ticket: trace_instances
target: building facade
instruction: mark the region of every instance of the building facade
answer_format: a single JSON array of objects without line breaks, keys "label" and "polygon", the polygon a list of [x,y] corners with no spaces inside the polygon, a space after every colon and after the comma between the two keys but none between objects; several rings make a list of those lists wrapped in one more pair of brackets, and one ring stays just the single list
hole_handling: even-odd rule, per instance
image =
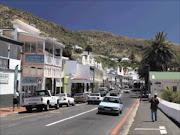
[{"label": "building facade", "polygon": [[18,71],[17,84],[17,88],[16,88],[18,92],[22,89],[20,88],[21,84],[21,68],[22,50],[22,46],[23,44],[7,37],[2,35],[0,35],[0,108],[11,107],[13,106],[13,98],[15,93],[14,89],[15,75],[15,68],[18,64]]}]

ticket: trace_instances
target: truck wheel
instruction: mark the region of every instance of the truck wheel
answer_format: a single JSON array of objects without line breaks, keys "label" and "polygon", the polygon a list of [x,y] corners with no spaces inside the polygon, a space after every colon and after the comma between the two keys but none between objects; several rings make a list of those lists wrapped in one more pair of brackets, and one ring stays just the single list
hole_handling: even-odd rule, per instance
[{"label": "truck wheel", "polygon": [[32,107],[31,106],[27,106],[26,108],[27,112],[30,112],[28,113],[32,112]]},{"label": "truck wheel", "polygon": [[59,104],[59,100],[58,100],[55,108],[58,109],[59,109],[60,105]]},{"label": "truck wheel", "polygon": [[49,103],[49,101],[45,107],[45,110],[48,111],[49,111],[50,108]]},{"label": "truck wheel", "polygon": [[44,109],[43,108],[42,106],[38,106],[37,109],[38,112],[40,112]]},{"label": "truck wheel", "polygon": [[67,107],[71,106],[70,105],[69,101],[68,100]]}]

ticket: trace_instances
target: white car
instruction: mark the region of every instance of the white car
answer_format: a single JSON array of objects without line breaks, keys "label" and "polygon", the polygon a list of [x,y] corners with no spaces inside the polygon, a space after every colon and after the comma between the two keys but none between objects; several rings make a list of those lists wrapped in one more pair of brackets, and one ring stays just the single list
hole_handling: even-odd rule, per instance
[{"label": "white car", "polygon": [[88,103],[88,104],[97,102],[96,103],[98,102],[99,103],[102,101],[103,97],[102,98],[100,93],[90,93],[90,94],[87,101]]},{"label": "white car", "polygon": [[75,102],[74,98],[72,98],[70,94],[66,94],[62,93],[63,94],[60,94],[59,100],[60,98],[59,103],[59,105],[62,106],[63,105],[67,105],[68,108],[70,105],[75,106]]},{"label": "white car", "polygon": [[130,93],[130,89],[128,88],[126,88],[122,91],[124,91],[124,93]]},{"label": "white car", "polygon": [[99,115],[101,113],[109,113],[116,114],[118,116],[121,112],[122,114],[123,105],[121,100],[120,97],[112,96],[106,96],[99,105],[98,110]]}]

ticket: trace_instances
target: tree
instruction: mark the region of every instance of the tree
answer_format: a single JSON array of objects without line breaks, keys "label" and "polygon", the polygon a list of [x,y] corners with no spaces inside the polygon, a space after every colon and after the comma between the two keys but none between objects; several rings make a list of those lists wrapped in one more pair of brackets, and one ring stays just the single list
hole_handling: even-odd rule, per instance
[{"label": "tree", "polygon": [[167,71],[168,65],[169,61],[170,62],[174,55],[174,53],[171,46],[170,45],[170,41],[169,43],[166,39],[167,34],[164,34],[164,32],[158,32],[155,37],[156,38],[152,40],[152,43],[151,47],[148,47],[143,54],[144,57],[143,58],[142,63],[146,65],[148,65],[150,66],[150,70],[155,71]]},{"label": "tree", "polygon": [[86,51],[88,51],[88,56],[90,51],[91,53],[92,51],[92,47],[89,45],[88,45],[85,50]]},{"label": "tree", "polygon": [[134,50],[132,50],[131,55],[129,57],[133,64],[135,61],[135,57]]},{"label": "tree", "polygon": [[63,50],[63,56],[66,57],[71,58],[72,52],[72,47],[70,45],[66,45],[64,49]]}]

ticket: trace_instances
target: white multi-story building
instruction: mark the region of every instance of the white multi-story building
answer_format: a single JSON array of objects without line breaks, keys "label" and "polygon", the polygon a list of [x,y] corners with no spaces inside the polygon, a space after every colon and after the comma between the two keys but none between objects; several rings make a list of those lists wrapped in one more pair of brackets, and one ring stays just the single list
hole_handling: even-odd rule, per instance
[{"label": "white multi-story building", "polygon": [[17,87],[17,91],[20,91],[21,81],[21,68],[22,50],[22,46],[23,44],[0,34],[0,108],[8,107],[12,107],[13,105],[13,97],[15,93],[14,88],[14,84],[15,78],[14,80],[15,72],[15,68],[18,64],[18,68]]}]

